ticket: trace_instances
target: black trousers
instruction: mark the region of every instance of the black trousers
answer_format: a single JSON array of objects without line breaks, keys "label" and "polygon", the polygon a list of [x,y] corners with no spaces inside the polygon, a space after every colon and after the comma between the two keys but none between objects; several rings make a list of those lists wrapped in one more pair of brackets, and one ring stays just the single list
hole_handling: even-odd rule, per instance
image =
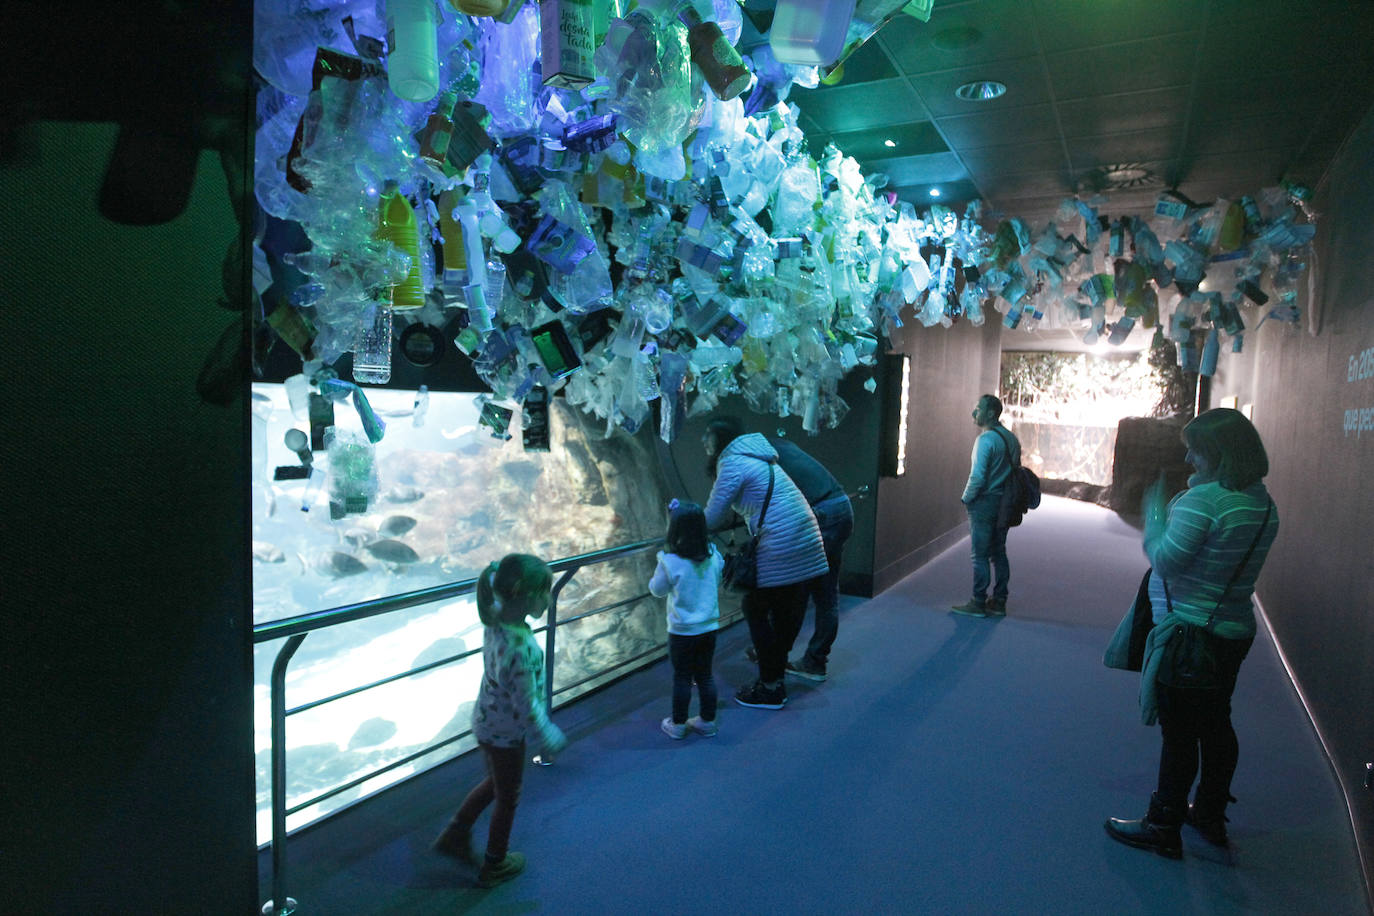
[{"label": "black trousers", "polygon": [[783,681],[788,656],[803,623],[809,591],[808,581],[785,585],[756,588],[746,593],[741,605],[758,658],[759,680],[768,684]]},{"label": "black trousers", "polygon": [[1238,761],[1238,742],[1229,716],[1236,675],[1253,642],[1253,638],[1234,640],[1213,637],[1213,649],[1227,678],[1219,688],[1180,688],[1158,683],[1159,720],[1163,738],[1156,795],[1162,804],[1180,810],[1185,809],[1194,780],[1199,779],[1194,804],[1208,812],[1222,813],[1230,796],[1230,786]]},{"label": "black trousers", "polygon": [[672,717],[674,724],[683,724],[687,721],[693,683],[698,687],[700,708],[700,717],[707,722],[715,721],[718,696],[712,670],[712,664],[718,632],[714,631],[696,635],[669,634],[668,640],[671,663],[673,670]]}]

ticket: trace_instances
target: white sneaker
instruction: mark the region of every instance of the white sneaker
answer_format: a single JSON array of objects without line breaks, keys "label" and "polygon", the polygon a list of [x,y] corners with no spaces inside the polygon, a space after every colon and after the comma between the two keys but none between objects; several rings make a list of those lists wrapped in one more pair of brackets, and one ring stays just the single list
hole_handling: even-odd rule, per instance
[{"label": "white sneaker", "polygon": [[713,721],[705,721],[698,716],[694,716],[688,719],[686,725],[696,732],[706,737],[715,737],[718,733],[718,725]]},{"label": "white sneaker", "polygon": [[665,717],[661,723],[661,728],[663,732],[671,738],[676,740],[680,740],[686,737],[688,730],[688,724],[678,724],[674,723],[671,717]]}]

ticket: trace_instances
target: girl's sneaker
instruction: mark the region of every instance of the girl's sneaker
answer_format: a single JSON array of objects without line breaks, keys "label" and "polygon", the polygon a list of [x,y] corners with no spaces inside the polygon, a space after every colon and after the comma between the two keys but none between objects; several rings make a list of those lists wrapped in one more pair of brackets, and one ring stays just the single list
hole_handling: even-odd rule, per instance
[{"label": "girl's sneaker", "polygon": [[671,717],[665,717],[661,723],[661,728],[663,732],[673,739],[680,740],[686,737],[688,730],[688,724],[678,724],[674,723]]},{"label": "girl's sneaker", "polygon": [[477,879],[478,886],[485,888],[494,887],[515,877],[525,869],[525,857],[517,852],[510,852],[499,862],[494,863],[489,861],[484,862],[479,872]]},{"label": "girl's sneaker", "polygon": [[473,850],[471,839],[471,828],[461,828],[451,823],[435,840],[432,845],[432,849],[439,853],[471,865],[478,865],[478,859]]},{"label": "girl's sneaker", "polygon": [[686,726],[698,733],[706,737],[715,737],[718,733],[718,727],[714,721],[705,721],[699,716],[693,716],[687,720]]}]

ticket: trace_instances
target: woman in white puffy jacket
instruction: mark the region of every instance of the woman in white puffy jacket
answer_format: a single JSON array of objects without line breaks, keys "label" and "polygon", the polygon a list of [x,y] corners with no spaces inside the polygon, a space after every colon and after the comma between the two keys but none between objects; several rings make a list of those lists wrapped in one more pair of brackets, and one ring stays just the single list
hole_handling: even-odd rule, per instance
[{"label": "woman in white puffy jacket", "polygon": [[[788,656],[804,620],[809,580],[825,575],[828,569],[822,538],[810,506],[792,480],[777,464],[778,453],[762,434],[745,434],[736,418],[722,418],[711,421],[702,441],[715,480],[705,511],[708,528],[713,532],[730,526],[733,512],[744,518],[751,534],[758,532],[761,513],[764,521],[757,554],[758,584],[744,595],[743,610],[758,657],[758,681],[736,693],[736,703],[752,708],[779,709],[787,702],[784,676]],[[773,488],[766,512],[762,512],[768,492],[771,471]]]}]

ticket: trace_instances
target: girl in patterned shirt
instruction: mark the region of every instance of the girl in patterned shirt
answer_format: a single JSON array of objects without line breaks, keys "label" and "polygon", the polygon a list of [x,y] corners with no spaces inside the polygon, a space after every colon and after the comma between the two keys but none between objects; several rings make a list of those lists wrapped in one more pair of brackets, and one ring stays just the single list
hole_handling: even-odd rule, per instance
[{"label": "girl in patterned shirt", "polygon": [[478,886],[491,887],[517,876],[526,863],[522,854],[508,851],[509,837],[521,789],[527,737],[531,735],[546,752],[557,753],[567,743],[563,732],[550,721],[544,695],[544,657],[526,619],[541,617],[551,601],[552,572],[537,556],[512,554],[486,568],[479,576],[475,595],[479,616],[484,625],[484,673],[471,725],[485,760],[487,776],[468,794],[453,819],[433,844],[436,851],[476,865],[476,858],[471,845],[472,827],[483,810],[494,801],[486,851],[477,879]]}]

